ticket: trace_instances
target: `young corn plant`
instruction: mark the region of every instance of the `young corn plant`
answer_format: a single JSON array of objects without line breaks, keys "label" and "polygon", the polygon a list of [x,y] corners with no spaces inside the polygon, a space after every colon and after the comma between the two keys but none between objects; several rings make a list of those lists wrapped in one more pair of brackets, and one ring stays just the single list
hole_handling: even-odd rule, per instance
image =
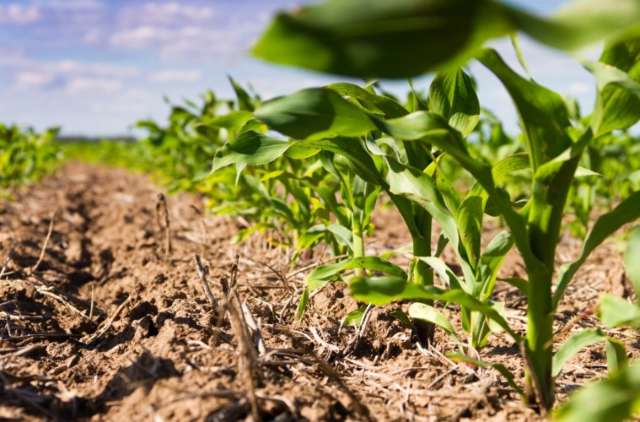
[{"label": "young corn plant", "polygon": [[38,179],[51,170],[60,162],[62,156],[59,146],[55,141],[58,132],[57,128],[49,129],[42,133],[37,133],[31,129],[23,130],[16,126],[6,126],[0,123],[0,189],[6,189],[24,183],[30,182]]},{"label": "young corn plant", "polygon": [[[392,119],[345,111],[342,103],[328,94],[309,102],[308,92],[270,103],[273,114],[259,115],[272,129],[306,142],[329,143],[334,150],[362,146],[353,137],[365,137],[377,129],[397,141],[427,146],[453,158],[471,175],[482,189],[488,208],[503,219],[525,264],[528,279],[517,282],[528,301],[528,324],[523,346],[527,370],[527,394],[531,403],[546,411],[554,405],[553,321],[555,310],[569,282],[594,248],[624,224],[640,217],[640,193],[632,193],[611,211],[598,219],[586,238],[581,255],[559,274],[557,288],[553,288],[556,248],[559,241],[569,190],[575,178],[580,160],[589,144],[614,130],[627,128],[638,120],[640,92],[636,79],[638,68],[638,42],[630,37],[640,21],[640,4],[630,0],[608,4],[587,0],[574,2],[551,18],[541,18],[495,0],[474,1],[406,0],[395,2],[358,0],[347,2],[330,2],[278,15],[254,48],[254,54],[269,61],[349,76],[400,78],[445,68],[449,71],[474,56],[500,80],[510,94],[520,118],[527,160],[526,168],[531,174],[530,195],[524,206],[516,204],[494,174],[497,165],[472,156],[456,123],[430,111],[419,111]],[[514,72],[493,49],[479,50],[485,41],[512,33],[518,29],[538,41],[557,48],[571,50],[604,38],[611,39],[599,62],[587,65],[598,79],[598,99],[588,127],[581,132],[572,126],[564,99],[552,91]],[[382,304],[400,300],[441,300],[460,304],[497,321],[520,343],[519,337],[496,311],[460,289],[443,291],[424,284],[409,283],[402,277],[388,275],[381,277],[358,277],[350,283],[351,291],[355,298],[369,303]],[[418,180],[423,183],[403,183],[393,188],[388,175],[366,157],[367,151],[360,148],[356,157],[351,150],[349,159],[367,167],[361,169],[394,198],[416,197],[416,185],[422,188],[421,194],[430,194],[427,179],[410,168],[386,161],[392,177],[403,174],[402,182]],[[327,121],[320,118],[300,128],[304,116],[296,115],[293,104],[331,118]],[[440,211],[437,200],[422,204],[433,215]],[[561,356],[581,342],[571,341]],[[450,242],[456,237],[451,229],[447,236]]]},{"label": "young corn plant", "polygon": [[[553,419],[564,422],[575,422],[588,420],[598,422],[618,422],[637,416],[640,409],[640,363],[636,362],[626,363],[626,355],[622,354],[619,366],[612,370],[606,379],[587,385],[571,396],[567,403],[561,406],[555,414]],[[630,235],[625,254],[625,269],[636,296],[636,303],[632,303],[622,298],[609,294],[605,295],[600,304],[600,318],[605,325],[612,328],[623,327],[631,327],[636,329],[640,327],[640,306],[637,302],[640,292],[640,228],[635,228]]]}]

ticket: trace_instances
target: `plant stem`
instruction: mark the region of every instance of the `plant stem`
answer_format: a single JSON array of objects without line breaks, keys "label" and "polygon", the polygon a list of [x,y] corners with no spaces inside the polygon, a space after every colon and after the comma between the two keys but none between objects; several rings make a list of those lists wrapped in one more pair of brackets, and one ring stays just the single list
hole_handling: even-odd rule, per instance
[{"label": "plant stem", "polygon": [[528,298],[529,296],[526,348],[527,359],[529,368],[527,375],[530,392],[536,392],[537,397],[531,397],[536,402],[535,398],[545,410],[550,410],[554,402],[554,388],[552,374],[553,344],[553,317],[551,284],[552,276],[551,271],[546,274],[533,275],[528,284]]},{"label": "plant stem", "polygon": [[[352,246],[353,258],[365,257],[364,237],[360,222],[355,216],[353,216],[352,225]],[[354,273],[358,276],[364,276],[364,269],[357,269]]]},{"label": "plant stem", "polygon": [[[431,255],[431,243],[432,221],[431,216],[424,212],[420,219],[421,220],[419,225],[425,235],[413,238],[413,255],[415,258],[422,257],[427,257]],[[413,266],[412,279],[413,282],[424,286],[432,286],[434,281],[432,269],[423,261],[416,259]]]}]

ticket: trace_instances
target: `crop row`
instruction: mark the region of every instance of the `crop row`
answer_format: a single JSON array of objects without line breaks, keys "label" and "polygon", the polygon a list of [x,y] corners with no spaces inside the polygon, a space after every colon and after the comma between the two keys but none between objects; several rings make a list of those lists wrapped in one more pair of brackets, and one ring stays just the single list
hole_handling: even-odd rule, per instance
[{"label": "crop row", "polygon": [[[640,118],[640,4],[634,0],[620,0],[611,5],[591,0],[578,1],[547,20],[493,0],[355,0],[315,5],[277,16],[258,42],[253,54],[268,61],[364,79],[411,77],[431,71],[436,72],[426,94],[412,88],[406,101],[387,94],[376,81],[363,84],[339,83],[304,90],[266,101],[230,80],[237,99],[228,102],[207,91],[201,104],[173,105],[168,123],[138,122],[150,134],[140,143],[129,145],[100,144],[89,155],[156,173],[173,190],[191,190],[206,195],[214,212],[241,217],[251,224],[239,237],[261,230],[299,254],[321,243],[345,259],[316,268],[308,275],[297,311],[300,319],[313,293],[331,282],[344,282],[362,308],[349,316],[357,320],[369,307],[398,302],[412,302],[403,320],[410,321],[428,342],[435,327],[445,331],[459,344],[453,358],[497,369],[528,404],[544,413],[554,409],[555,399],[554,381],[570,357],[586,346],[600,342],[605,345],[611,377],[578,392],[556,415],[563,420],[618,420],[630,415],[640,400],[640,365],[628,362],[623,344],[597,329],[578,331],[561,345],[555,343],[553,325],[556,310],[576,273],[596,247],[640,217],[640,146],[629,130]],[[554,48],[569,50],[600,40],[606,40],[599,60],[583,63],[593,75],[598,92],[593,110],[584,114],[560,94],[531,79],[515,36],[513,43],[524,72],[511,68],[495,50],[482,47],[486,41],[518,31]],[[411,263],[403,268],[382,255],[370,255],[366,244],[375,210],[382,205],[397,209],[411,237]],[[500,119],[481,108],[475,81],[464,66],[474,59],[499,79],[513,101],[522,132],[513,138],[504,131]],[[521,333],[511,327],[493,293],[505,255],[515,248],[524,262],[526,277],[500,279],[514,286],[527,302],[527,330]],[[501,365],[473,359],[499,330],[521,349],[526,378],[521,381]],[[606,326],[639,325],[640,307],[607,295],[600,306],[601,319]],[[580,256],[557,272],[556,251],[566,223],[583,244]],[[630,238],[625,262],[629,277],[640,291],[640,236],[637,231]],[[455,304],[460,311],[461,329],[457,329],[437,304]],[[497,220],[503,229],[487,242],[482,242],[486,225]],[[446,247],[455,253],[455,265],[441,258]],[[88,156],[81,147],[73,153]]]}]

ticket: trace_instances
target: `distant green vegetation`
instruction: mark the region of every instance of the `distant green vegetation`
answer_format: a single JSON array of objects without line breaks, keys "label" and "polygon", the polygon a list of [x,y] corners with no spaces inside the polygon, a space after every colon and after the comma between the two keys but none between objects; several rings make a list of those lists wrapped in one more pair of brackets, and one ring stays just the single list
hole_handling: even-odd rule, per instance
[{"label": "distant green vegetation", "polygon": [[0,123],[0,191],[25,183],[35,181],[54,168],[60,161],[62,157],[59,145],[54,141],[59,129],[51,129],[38,133],[32,129],[22,129],[17,126],[7,126]]}]

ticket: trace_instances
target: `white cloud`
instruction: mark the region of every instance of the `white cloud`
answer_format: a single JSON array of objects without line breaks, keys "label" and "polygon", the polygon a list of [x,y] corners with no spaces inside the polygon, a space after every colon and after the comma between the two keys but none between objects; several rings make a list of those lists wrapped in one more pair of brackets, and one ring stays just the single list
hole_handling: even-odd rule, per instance
[{"label": "white cloud", "polygon": [[86,63],[73,60],[62,60],[48,63],[47,67],[53,71],[64,75],[73,76],[85,75],[86,76],[95,76],[122,79],[132,78],[138,76],[140,72],[135,66],[119,65],[106,62],[100,62]]},{"label": "white cloud", "polygon": [[17,3],[11,3],[6,5],[0,5],[0,23],[25,24],[33,23],[41,19],[41,13],[40,8],[34,5],[25,5]]},{"label": "white cloud", "polygon": [[109,41],[112,46],[134,49],[145,48],[155,43],[169,40],[171,37],[170,31],[150,26],[142,26],[114,33]]},{"label": "white cloud", "polygon": [[48,85],[53,82],[54,78],[53,74],[45,72],[31,71],[23,71],[25,72],[20,72],[16,75],[15,80],[16,85],[21,88],[39,88]]},{"label": "white cloud", "polygon": [[156,82],[166,83],[179,82],[195,82],[201,79],[202,75],[201,71],[197,69],[190,70],[178,69],[167,69],[151,74],[149,80]]},{"label": "white cloud", "polygon": [[41,6],[52,9],[63,10],[80,10],[84,11],[89,10],[94,10],[103,8],[106,5],[100,0],[40,0],[36,2]]},{"label": "white cloud", "polygon": [[184,2],[148,2],[143,4],[125,8],[120,12],[119,23],[124,26],[150,25],[154,26],[163,25],[175,25],[209,21],[215,16],[214,10],[208,6],[189,5]]},{"label": "white cloud", "polygon": [[240,27],[233,31],[210,29],[199,26],[187,26],[179,28],[164,28],[148,26],[141,26],[114,33],[109,41],[112,47],[127,49],[148,49],[152,48],[158,51],[161,58],[166,59],[186,58],[196,60],[206,57],[220,56],[244,53],[249,43],[245,33]]},{"label": "white cloud", "polygon": [[123,87],[123,83],[121,81],[113,79],[97,78],[75,78],[69,80],[65,88],[65,92],[69,94],[113,94],[121,91]]}]

